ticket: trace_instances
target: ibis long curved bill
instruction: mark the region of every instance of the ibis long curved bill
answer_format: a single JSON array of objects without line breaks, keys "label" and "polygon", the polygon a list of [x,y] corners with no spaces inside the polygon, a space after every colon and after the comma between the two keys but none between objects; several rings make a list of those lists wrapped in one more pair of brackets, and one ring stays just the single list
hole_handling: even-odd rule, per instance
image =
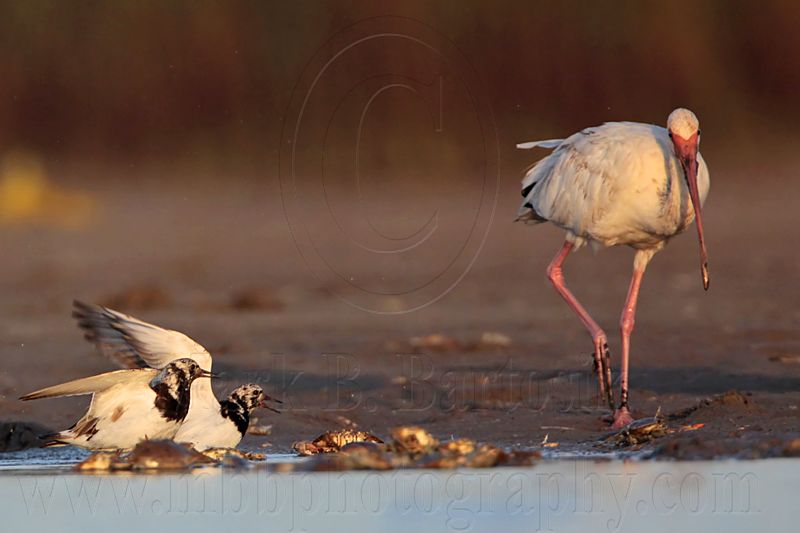
[{"label": "ibis long curved bill", "polygon": [[697,173],[698,167],[697,156],[700,131],[696,131],[689,139],[684,139],[676,134],[671,134],[676,153],[681,162],[695,213],[695,221],[697,229],[700,249],[701,269],[702,280],[704,289],[708,290],[710,282],[707,253],[705,244],[701,210],[702,209],[697,182]]}]

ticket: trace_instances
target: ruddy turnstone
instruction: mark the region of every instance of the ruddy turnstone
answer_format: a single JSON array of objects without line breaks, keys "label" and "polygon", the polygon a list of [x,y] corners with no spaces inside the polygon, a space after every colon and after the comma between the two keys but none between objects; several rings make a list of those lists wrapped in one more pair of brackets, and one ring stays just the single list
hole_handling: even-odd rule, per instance
[{"label": "ruddy turnstone", "polygon": [[251,413],[255,408],[262,407],[279,413],[265,402],[271,400],[281,402],[265,394],[260,386],[250,383],[237,388],[226,399],[219,402],[219,407],[212,412],[206,413],[199,409],[193,418],[184,422],[176,439],[179,442],[191,443],[195,448],[201,451],[211,448],[235,448],[246,433],[249,426]]},{"label": "ruddy turnstone", "polygon": [[[204,347],[183,333],[165,329],[105,307],[75,301],[73,316],[85,333],[85,338],[96,345],[102,353],[123,367],[132,368],[160,368],[169,361],[177,357],[192,357],[203,369],[212,370],[212,357]],[[219,401],[212,390],[210,381],[200,380],[193,384],[189,412],[175,437],[176,441],[190,443],[199,450],[217,448],[236,447],[247,430],[251,411],[258,407],[266,407],[272,411],[279,412],[265,404],[269,401],[282,402],[265,394],[260,386],[252,384],[244,385],[233,391],[227,399]]]},{"label": "ruddy turnstone", "polygon": [[22,396],[20,400],[28,400],[89,394],[93,395],[87,413],[68,430],[43,436],[48,441],[45,446],[69,444],[95,450],[130,450],[143,439],[171,439],[175,437],[189,410],[192,385],[197,378],[211,377],[211,373],[203,369],[192,359],[182,358],[168,362],[161,370],[152,368],[119,370],[76,380],[45,388]]}]

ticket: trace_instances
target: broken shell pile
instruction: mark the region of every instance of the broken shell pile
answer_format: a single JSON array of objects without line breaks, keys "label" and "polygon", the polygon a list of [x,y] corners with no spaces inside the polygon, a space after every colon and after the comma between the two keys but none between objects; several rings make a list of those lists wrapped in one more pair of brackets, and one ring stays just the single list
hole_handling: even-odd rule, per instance
[{"label": "broken shell pile", "polygon": [[224,466],[241,467],[247,465],[246,460],[261,460],[265,458],[265,454],[254,454],[232,449],[211,449],[201,453],[196,450],[188,444],[180,444],[170,440],[144,440],[136,445],[134,449],[127,453],[113,452],[101,452],[95,453],[77,465],[75,469],[79,471],[136,471],[159,470],[186,470],[201,466],[220,465]]},{"label": "broken shell pile", "polygon": [[383,444],[382,440],[366,432],[349,429],[344,429],[337,431],[328,431],[318,437],[312,441],[301,441],[294,444],[293,448],[299,455],[303,456],[314,455],[322,453],[332,453],[340,451],[344,446],[350,443],[361,442],[366,442]]},{"label": "broken shell pile", "polygon": [[663,418],[658,413],[655,417],[645,418],[636,420],[623,428],[611,438],[618,447],[636,446],[664,436],[670,431]]},{"label": "broken shell pile", "polygon": [[169,440],[146,440],[137,444],[135,448],[127,454],[104,452],[95,453],[77,465],[75,470],[84,471],[137,470],[181,470],[214,463],[214,459],[195,450],[189,445],[179,444]]},{"label": "broken shell pile", "polygon": [[371,434],[352,430],[330,431],[310,442],[305,441],[296,443],[293,448],[301,455],[315,455],[311,461],[286,465],[282,470],[320,471],[367,470],[385,470],[399,468],[427,468],[448,469],[460,467],[483,468],[502,466],[526,466],[534,463],[542,456],[536,451],[507,451],[488,444],[479,445],[469,439],[458,439],[441,443],[429,433],[420,427],[408,426],[392,429],[392,442],[388,444]]},{"label": "broken shell pile", "polygon": [[[279,472],[297,471],[388,470],[402,468],[424,468],[449,469],[461,467],[472,468],[486,468],[500,466],[525,466],[534,464],[541,456],[538,451],[509,451],[487,444],[479,445],[470,439],[457,439],[441,442],[421,427],[407,426],[392,429],[390,444],[367,432],[348,429],[326,432],[313,440],[295,443],[294,448],[299,455],[312,456],[308,461],[274,464],[267,467]],[[76,466],[76,470],[87,472],[175,470],[186,470],[202,466],[219,466],[237,468],[251,467],[249,461],[265,459],[264,454],[242,452],[234,449],[213,449],[200,453],[190,446],[166,440],[141,441],[133,450],[127,453],[97,452]]]}]

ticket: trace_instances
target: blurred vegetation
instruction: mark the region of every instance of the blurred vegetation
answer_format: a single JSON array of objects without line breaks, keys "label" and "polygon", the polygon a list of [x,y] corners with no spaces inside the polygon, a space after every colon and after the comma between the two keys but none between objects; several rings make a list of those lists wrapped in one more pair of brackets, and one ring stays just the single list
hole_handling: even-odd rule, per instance
[{"label": "blurred vegetation", "polygon": [[791,1],[595,2],[437,1],[344,2],[170,1],[33,1],[0,2],[0,153],[19,146],[58,157],[126,159],[203,156],[207,153],[256,156],[276,150],[283,115],[302,68],[332,34],[365,17],[392,14],[418,19],[450,39],[472,63],[489,96],[501,133],[515,137],[544,125],[560,132],[610,119],[632,119],[662,122],[670,110],[680,104],[695,109],[706,127],[731,135],[749,136],[748,127],[796,136],[795,118],[800,110],[800,4]]},{"label": "blurred vegetation", "polygon": [[31,223],[75,229],[82,229],[90,223],[96,211],[96,200],[86,192],[71,189],[56,185],[49,179],[43,164],[35,154],[11,150],[0,161],[0,225],[8,224]]}]

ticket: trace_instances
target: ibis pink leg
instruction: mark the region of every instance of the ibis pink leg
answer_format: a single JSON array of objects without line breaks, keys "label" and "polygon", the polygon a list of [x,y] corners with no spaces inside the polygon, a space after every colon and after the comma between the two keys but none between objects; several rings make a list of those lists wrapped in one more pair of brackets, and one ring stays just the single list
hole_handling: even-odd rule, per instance
[{"label": "ibis pink leg", "polygon": [[639,291],[644,271],[643,267],[635,265],[624,308],[621,316],[620,323],[622,346],[622,358],[620,378],[621,385],[620,398],[620,405],[614,414],[613,428],[618,429],[634,421],[628,409],[628,391],[630,343],[630,335],[634,328],[636,309]]},{"label": "ibis pink leg", "polygon": [[611,388],[611,373],[606,334],[594,320],[566,286],[562,270],[562,265],[574,246],[572,242],[566,241],[547,268],[547,274],[554,287],[578,316],[591,335],[594,345],[595,368],[599,382],[600,397],[608,401],[610,408],[614,410],[613,394]]}]

